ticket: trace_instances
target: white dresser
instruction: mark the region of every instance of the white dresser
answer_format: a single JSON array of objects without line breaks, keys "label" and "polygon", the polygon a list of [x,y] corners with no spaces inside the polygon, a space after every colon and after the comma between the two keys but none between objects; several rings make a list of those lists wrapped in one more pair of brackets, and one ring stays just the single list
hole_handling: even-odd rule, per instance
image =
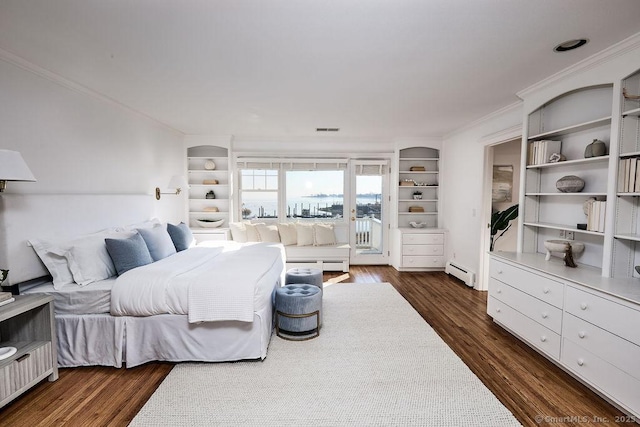
[{"label": "white dresser", "polygon": [[567,269],[560,260],[544,261],[544,256],[539,254],[493,253],[491,259],[488,304],[487,313],[499,324],[514,334],[577,378],[630,414],[640,417],[640,280],[603,278],[594,270],[581,266],[576,269]]},{"label": "white dresser", "polygon": [[441,229],[423,229],[401,228],[394,231],[394,246],[392,260],[392,265],[397,269],[401,271],[418,271],[443,270],[445,266],[445,251],[446,231]]}]

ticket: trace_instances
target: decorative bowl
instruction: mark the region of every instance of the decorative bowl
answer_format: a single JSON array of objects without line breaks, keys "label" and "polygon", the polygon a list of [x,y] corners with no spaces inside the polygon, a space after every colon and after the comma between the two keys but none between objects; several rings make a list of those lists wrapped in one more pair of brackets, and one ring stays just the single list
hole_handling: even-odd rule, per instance
[{"label": "decorative bowl", "polygon": [[199,226],[205,228],[215,228],[219,227],[223,224],[225,220],[223,219],[198,219],[196,221]]},{"label": "decorative bowl", "polygon": [[416,222],[412,221],[413,222],[409,222],[409,225],[413,228],[425,228],[427,225],[427,223],[420,222]]},{"label": "decorative bowl", "polygon": [[544,242],[544,246],[547,251],[546,255],[545,260],[549,260],[552,254],[561,254],[562,258],[564,258],[564,256],[567,243],[571,246],[572,254],[577,255],[583,252],[585,248],[584,243],[580,242],[565,240],[547,240]]}]

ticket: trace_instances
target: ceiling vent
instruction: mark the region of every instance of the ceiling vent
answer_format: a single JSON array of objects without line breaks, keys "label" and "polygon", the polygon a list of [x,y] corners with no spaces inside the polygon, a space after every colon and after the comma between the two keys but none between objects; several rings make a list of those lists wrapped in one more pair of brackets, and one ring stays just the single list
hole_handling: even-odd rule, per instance
[{"label": "ceiling vent", "polygon": [[337,132],[341,129],[339,128],[316,128],[316,132]]}]

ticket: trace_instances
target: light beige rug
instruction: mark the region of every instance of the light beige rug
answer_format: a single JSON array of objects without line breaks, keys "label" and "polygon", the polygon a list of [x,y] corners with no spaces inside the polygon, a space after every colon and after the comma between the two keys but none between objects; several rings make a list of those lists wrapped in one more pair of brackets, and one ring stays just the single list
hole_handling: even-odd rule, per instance
[{"label": "light beige rug", "polygon": [[323,307],[323,325],[319,338],[301,342],[285,341],[273,335],[266,360],[218,364],[184,363],[176,366],[132,422],[132,426],[359,426],[368,425],[391,426],[514,426],[520,424],[390,284],[350,284],[327,285],[324,292]]}]

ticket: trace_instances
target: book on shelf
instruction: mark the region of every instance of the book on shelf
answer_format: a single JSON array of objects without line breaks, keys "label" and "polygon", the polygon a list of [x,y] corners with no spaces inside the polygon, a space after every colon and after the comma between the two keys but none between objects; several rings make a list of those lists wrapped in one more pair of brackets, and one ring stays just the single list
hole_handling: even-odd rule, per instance
[{"label": "book on shelf", "polygon": [[10,298],[2,301],[0,301],[0,306],[2,306],[6,305],[15,301],[15,298],[13,297]]},{"label": "book on shelf", "polygon": [[589,206],[587,214],[587,230],[590,231],[600,232],[604,232],[605,227],[606,209],[606,201],[593,201]]},{"label": "book on shelf", "polygon": [[549,159],[552,154],[557,153],[561,153],[561,141],[555,140],[542,140],[538,141],[532,141],[529,145],[529,158],[528,165],[538,165],[542,164],[549,163]]},{"label": "book on shelf", "polygon": [[618,178],[618,192],[636,192],[640,191],[640,159],[633,157],[629,158],[621,159],[619,163]]}]

